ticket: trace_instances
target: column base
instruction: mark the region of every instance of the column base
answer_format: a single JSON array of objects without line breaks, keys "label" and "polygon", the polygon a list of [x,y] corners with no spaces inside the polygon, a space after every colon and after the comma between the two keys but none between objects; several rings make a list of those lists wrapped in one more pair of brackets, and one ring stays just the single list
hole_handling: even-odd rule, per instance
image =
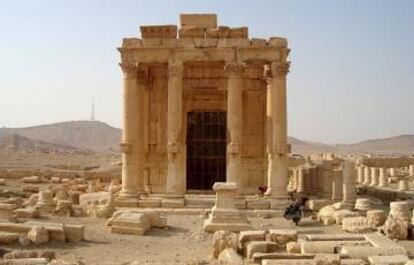
[{"label": "column base", "polygon": [[115,202],[116,206],[121,207],[138,207],[139,198],[139,194],[127,191],[121,191],[117,198],[116,197]]}]

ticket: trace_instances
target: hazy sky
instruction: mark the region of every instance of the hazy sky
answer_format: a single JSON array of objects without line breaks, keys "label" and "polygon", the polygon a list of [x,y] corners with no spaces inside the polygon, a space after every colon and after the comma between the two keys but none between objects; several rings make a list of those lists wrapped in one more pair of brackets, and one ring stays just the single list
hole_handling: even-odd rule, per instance
[{"label": "hazy sky", "polygon": [[96,118],[114,126],[121,127],[121,72],[118,65],[119,54],[115,47],[120,46],[123,37],[138,37],[140,24],[178,24],[179,13],[218,13],[219,25],[240,26],[249,26],[249,37],[285,36],[289,39],[291,50],[291,72],[288,76],[288,101],[289,135],[303,139],[332,143],[357,141],[403,134],[414,134],[414,1],[404,0],[304,1],[206,1],[134,1],[74,0],[26,1],[11,0],[0,2],[0,126],[19,127],[70,120],[88,119],[90,115],[91,101],[96,100]]}]

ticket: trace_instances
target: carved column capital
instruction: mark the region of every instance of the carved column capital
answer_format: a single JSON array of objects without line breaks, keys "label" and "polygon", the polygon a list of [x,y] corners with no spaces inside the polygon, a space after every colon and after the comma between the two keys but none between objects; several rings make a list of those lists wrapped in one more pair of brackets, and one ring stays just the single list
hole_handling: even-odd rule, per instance
[{"label": "carved column capital", "polygon": [[224,69],[227,74],[231,76],[237,75],[241,76],[244,72],[245,68],[245,64],[241,63],[233,62],[229,62],[225,65]]},{"label": "carved column capital", "polygon": [[121,62],[123,63],[119,63],[119,65],[121,68],[125,76],[126,75],[136,75],[138,68],[138,64],[136,63],[131,63]]},{"label": "carved column capital", "polygon": [[279,75],[283,75],[286,76],[289,71],[290,65],[290,61],[286,61],[284,62],[275,62],[271,64],[271,68],[270,66],[272,76],[275,77]]},{"label": "carved column capital", "polygon": [[183,70],[183,66],[182,62],[169,62],[168,67],[168,73],[169,77],[181,78],[182,76]]},{"label": "carved column capital", "polygon": [[149,75],[148,66],[144,65],[139,65],[137,68],[137,79],[138,83],[142,84],[146,84],[148,83]]}]

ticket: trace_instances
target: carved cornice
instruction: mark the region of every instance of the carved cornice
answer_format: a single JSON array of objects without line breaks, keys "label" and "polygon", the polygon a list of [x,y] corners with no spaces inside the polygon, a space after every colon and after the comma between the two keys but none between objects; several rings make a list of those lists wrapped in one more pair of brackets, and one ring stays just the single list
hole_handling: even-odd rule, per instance
[{"label": "carved cornice", "polygon": [[227,63],[224,68],[225,71],[230,75],[241,75],[243,74],[245,69],[245,65],[241,63]]}]

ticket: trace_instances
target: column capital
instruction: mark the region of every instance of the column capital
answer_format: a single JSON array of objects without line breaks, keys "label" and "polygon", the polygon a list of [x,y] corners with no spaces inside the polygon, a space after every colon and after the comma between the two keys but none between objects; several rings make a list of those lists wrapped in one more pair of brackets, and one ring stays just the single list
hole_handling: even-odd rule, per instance
[{"label": "column capital", "polygon": [[224,68],[225,72],[227,72],[230,76],[235,75],[241,75],[243,74],[245,69],[245,65],[244,63],[232,62],[227,62]]},{"label": "column capital", "polygon": [[278,62],[274,62],[272,63],[270,68],[272,77],[275,77],[279,75],[283,75],[286,76],[289,71],[290,65],[290,61],[280,62],[279,60]]},{"label": "column capital", "polygon": [[144,65],[138,65],[137,67],[136,76],[137,74],[137,79],[138,83],[142,84],[146,84],[148,83],[149,75],[148,66]]},{"label": "column capital", "polygon": [[180,61],[170,61],[168,64],[168,73],[169,77],[175,77],[180,78],[182,76],[183,70],[183,63]]},{"label": "column capital", "polygon": [[119,67],[120,66],[122,70],[125,75],[134,75],[136,74],[138,69],[138,64],[136,63],[132,63],[123,62],[119,63]]}]

